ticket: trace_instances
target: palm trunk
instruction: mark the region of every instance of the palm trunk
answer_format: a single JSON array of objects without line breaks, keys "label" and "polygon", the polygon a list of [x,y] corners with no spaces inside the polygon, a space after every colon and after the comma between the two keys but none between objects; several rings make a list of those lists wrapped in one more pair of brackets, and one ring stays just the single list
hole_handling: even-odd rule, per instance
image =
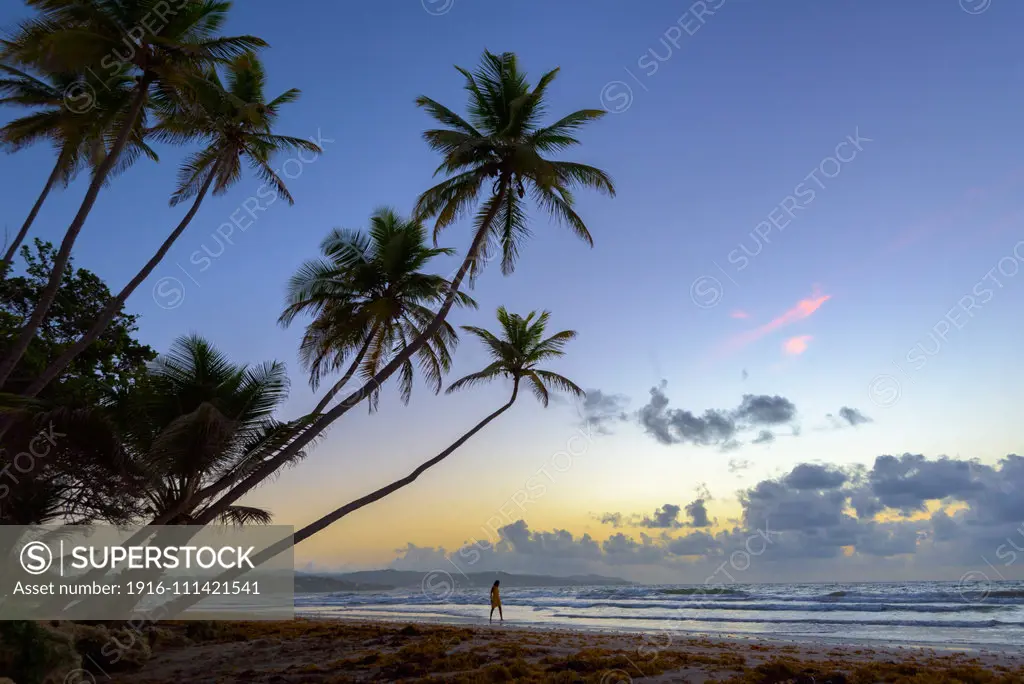
[{"label": "palm trunk", "polygon": [[191,207],[176,228],[165,240],[157,251],[145,265],[117,296],[108,303],[87,333],[64,351],[30,386],[22,396],[34,397],[63,371],[71,362],[106,330],[110,323],[117,315],[125,301],[159,264],[176,241],[186,229],[198,211],[215,178],[218,167],[215,163]]},{"label": "palm trunk", "polygon": [[[418,467],[407,476],[396,481],[346,505],[324,516],[295,533],[293,543],[298,544],[350,513],[377,501],[415,481],[422,473],[440,462],[450,455],[477,433],[511,407],[516,400],[518,392],[518,381],[516,379],[511,397],[507,403],[487,416],[469,431],[436,456]],[[263,559],[257,554],[256,559],[261,561],[276,555],[277,551]]]},{"label": "palm trunk", "polygon": [[[501,205],[508,188],[507,179],[503,179],[493,205],[485,216],[464,260],[452,282],[445,300],[435,317],[420,335],[358,390],[347,397],[335,407],[321,416],[300,436],[235,486],[196,520],[194,524],[206,524],[241,497],[268,477],[289,460],[301,449],[335,421],[378,388],[439,330],[453,305],[461,283],[481,252],[489,227]],[[205,498],[215,495],[227,487],[223,486],[215,490],[198,492]]]},{"label": "palm trunk", "polygon": [[[508,402],[479,422],[470,430],[435,457],[422,464],[408,475],[392,483],[335,510],[301,529],[289,538],[283,539],[268,547],[252,558],[253,565],[257,566],[295,545],[307,539],[347,515],[381,499],[413,482],[424,472],[446,458],[482,429],[510,408],[517,399],[519,380],[516,378],[511,396]],[[196,596],[184,596],[169,604],[167,614],[172,618],[198,601],[202,597]],[[245,573],[246,569],[225,571],[215,581],[229,581]]]},{"label": "palm trunk", "polygon": [[49,193],[59,177],[61,172],[63,157],[58,154],[58,158],[50,175],[42,191],[17,235],[7,251],[0,265],[0,279],[5,278],[9,267],[13,262],[18,249],[23,241]]},{"label": "palm trunk", "polygon": [[336,383],[331,388],[320,401],[314,409],[313,414],[320,414],[343,387],[351,378],[357,370],[359,365],[365,356],[377,330],[376,325],[368,335],[363,345],[344,376]]},{"label": "palm trunk", "polygon": [[102,186],[133,132],[146,100],[152,76],[147,73],[142,77],[117,139],[103,161],[96,170],[79,210],[68,229],[55,259],[49,281],[42,293],[30,318],[0,364],[0,389],[4,386],[18,363],[28,348],[47,314],[58,292],[74,244],[97,198]]}]

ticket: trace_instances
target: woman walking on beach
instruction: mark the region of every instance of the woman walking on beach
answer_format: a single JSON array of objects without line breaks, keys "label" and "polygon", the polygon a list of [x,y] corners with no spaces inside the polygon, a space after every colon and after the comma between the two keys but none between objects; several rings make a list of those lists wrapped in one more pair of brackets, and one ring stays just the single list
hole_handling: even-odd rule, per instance
[{"label": "woman walking on beach", "polygon": [[498,609],[500,621],[503,622],[503,617],[499,589],[500,581],[496,580],[492,586],[490,593],[491,610],[490,613],[490,622],[493,622],[493,613],[495,609]]}]

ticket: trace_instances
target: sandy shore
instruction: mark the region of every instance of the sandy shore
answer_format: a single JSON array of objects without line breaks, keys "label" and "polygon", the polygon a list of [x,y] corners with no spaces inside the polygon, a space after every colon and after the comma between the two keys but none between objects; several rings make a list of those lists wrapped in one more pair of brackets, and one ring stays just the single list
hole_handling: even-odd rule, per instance
[{"label": "sandy shore", "polygon": [[153,645],[153,656],[140,672],[109,674],[109,681],[127,684],[164,684],[190,682],[265,684],[333,683],[383,681],[490,682],[590,682],[609,684],[631,681],[754,684],[873,684],[886,681],[907,684],[1024,684],[1024,651],[941,652],[929,649],[798,644],[751,639],[676,638],[652,640],[636,635],[480,626],[475,627],[301,619],[289,622],[164,624]]}]

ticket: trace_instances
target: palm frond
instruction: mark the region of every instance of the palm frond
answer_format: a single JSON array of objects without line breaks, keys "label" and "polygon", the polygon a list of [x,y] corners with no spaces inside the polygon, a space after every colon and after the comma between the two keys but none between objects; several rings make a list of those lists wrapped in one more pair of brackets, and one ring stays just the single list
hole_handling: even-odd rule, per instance
[{"label": "palm frond", "polygon": [[[578,145],[575,135],[584,125],[604,117],[605,111],[585,109],[571,113],[544,127],[540,123],[547,110],[548,92],[560,70],[547,71],[532,88],[514,53],[493,53],[485,50],[475,70],[455,67],[463,77],[467,96],[466,118],[428,96],[420,96],[415,102],[443,127],[425,131],[422,138],[443,157],[434,174],[444,173],[450,177],[425,191],[417,200],[415,214],[423,219],[435,218],[434,236],[466,214],[479,202],[474,229],[474,239],[485,237],[484,253],[473,257],[489,256],[492,236],[502,250],[502,273],[511,274],[521,249],[530,233],[527,212],[520,202],[528,188],[538,206],[592,245],[589,229],[574,209],[573,187],[586,187],[613,196],[615,187],[606,172],[583,164],[545,159],[542,155]],[[482,269],[481,258],[474,258],[469,276],[470,287]],[[490,193],[484,192],[484,181],[491,182]]]},{"label": "palm frond", "polygon": [[239,526],[252,525],[270,525],[273,520],[273,515],[268,510],[247,506],[232,505],[226,509],[218,516],[218,520],[223,524]]},{"label": "palm frond", "polygon": [[495,314],[501,331],[497,334],[476,326],[461,326],[464,330],[478,339],[486,348],[492,359],[491,363],[482,370],[459,379],[447,389],[447,393],[473,386],[500,376],[511,378],[517,383],[523,380],[545,408],[550,403],[550,389],[578,396],[585,396],[583,390],[569,379],[551,371],[537,368],[538,362],[562,356],[564,345],[577,336],[574,330],[561,331],[545,338],[544,334],[550,318],[549,312],[532,312],[524,316],[512,313],[500,306]]}]

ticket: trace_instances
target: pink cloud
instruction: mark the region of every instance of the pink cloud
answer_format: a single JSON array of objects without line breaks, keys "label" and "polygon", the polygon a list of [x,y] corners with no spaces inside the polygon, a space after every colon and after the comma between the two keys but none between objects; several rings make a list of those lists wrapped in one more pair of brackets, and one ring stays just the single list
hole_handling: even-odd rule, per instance
[{"label": "pink cloud", "polygon": [[758,327],[735,336],[728,345],[734,349],[747,345],[779,329],[809,317],[815,313],[824,303],[830,299],[832,295],[823,295],[815,293],[811,297],[799,301],[792,307],[776,318]]},{"label": "pink cloud", "polygon": [[811,335],[803,335],[787,339],[783,344],[783,351],[789,355],[799,355],[807,350],[809,341],[813,339]]},{"label": "pink cloud", "polygon": [[736,310],[730,313],[730,317],[736,319],[745,319],[749,318],[749,314],[747,312],[740,310]]}]

